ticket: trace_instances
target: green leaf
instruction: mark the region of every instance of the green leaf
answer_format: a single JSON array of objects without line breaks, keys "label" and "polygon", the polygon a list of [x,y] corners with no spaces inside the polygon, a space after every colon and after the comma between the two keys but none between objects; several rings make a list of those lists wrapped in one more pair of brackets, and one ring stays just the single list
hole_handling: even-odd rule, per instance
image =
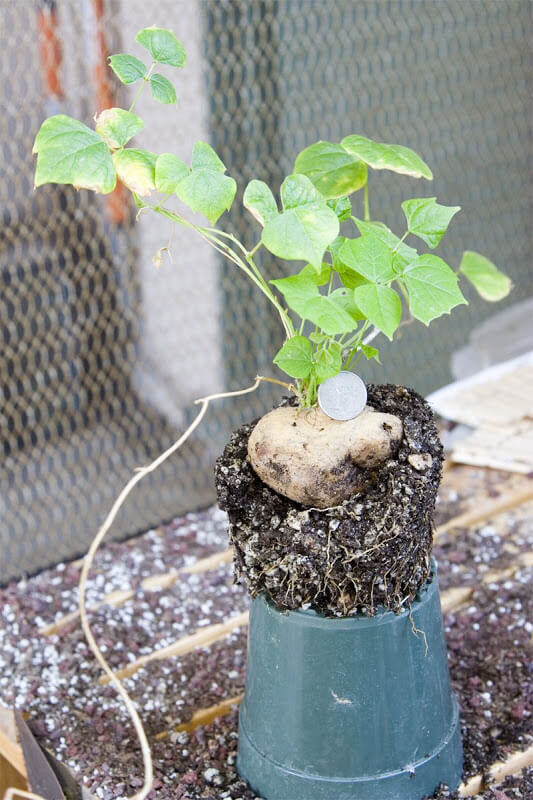
[{"label": "green leaf", "polygon": [[370,234],[374,235],[391,249],[393,267],[396,272],[401,272],[406,265],[417,258],[418,254],[417,250],[402,242],[383,222],[370,222],[354,219],[361,235]]},{"label": "green leaf", "polygon": [[314,359],[314,369],[319,383],[320,383],[338,374],[342,367],[342,349],[338,342],[332,342],[327,350],[319,350]]},{"label": "green leaf", "polygon": [[361,344],[360,348],[363,354],[367,360],[375,359],[380,365],[381,363],[379,356],[379,350],[369,345]]},{"label": "green leaf", "polygon": [[357,306],[355,302],[354,294],[351,288],[342,287],[335,290],[329,295],[331,299],[333,299],[335,303],[339,304],[355,321],[359,321],[365,318]]},{"label": "green leaf", "polygon": [[44,121],[36,137],[32,152],[37,154],[37,163],[35,177],[35,187],[48,183],[71,184],[77,188],[87,188],[103,194],[113,191],[116,183],[116,174],[108,147],[99,135],[82,123],[67,116],[60,114],[51,117]]},{"label": "green leaf", "polygon": [[321,344],[328,339],[330,339],[328,335],[323,333],[312,331],[314,332],[309,333],[309,337],[308,337],[312,342],[317,344]]},{"label": "green leaf", "polygon": [[368,282],[364,277],[346,265],[342,260],[340,255],[343,245],[347,241],[346,237],[338,236],[328,248],[330,254],[331,252],[333,269],[338,273],[344,286],[351,289]]},{"label": "green leaf", "polygon": [[349,135],[342,140],[341,145],[348,151],[374,169],[386,169],[398,173],[418,178],[423,177],[431,181],[433,175],[429,167],[412,149],[399,145],[378,143],[360,135]]},{"label": "green leaf", "polygon": [[166,77],[156,72],[150,79],[151,89],[152,95],[154,99],[163,104],[172,104],[177,102],[176,92],[171,82]]},{"label": "green leaf", "polygon": [[205,168],[223,174],[226,172],[226,167],[213,148],[208,143],[201,141],[199,141],[194,144],[191,165],[193,170],[201,169]]},{"label": "green leaf", "polygon": [[112,70],[123,84],[131,84],[146,76],[147,69],[143,62],[136,57],[126,54],[116,54],[109,57],[109,63]]},{"label": "green leaf", "polygon": [[319,272],[317,272],[314,266],[310,264],[308,264],[303,268],[299,274],[308,277],[317,286],[321,286],[326,284],[329,282],[331,271],[331,266],[323,261]]},{"label": "green leaf", "polygon": [[294,173],[306,175],[322,195],[328,199],[340,198],[361,188],[366,183],[367,173],[365,164],[348,152],[341,145],[324,141],[320,141],[304,149],[297,157],[294,166]]},{"label": "green leaf", "polygon": [[175,192],[180,181],[189,174],[189,169],[183,161],[173,154],[166,153],[160,155],[157,159],[155,167],[155,185],[157,190],[166,194],[171,194]]},{"label": "green leaf", "polygon": [[158,155],[141,149],[128,148],[113,153],[113,160],[117,175],[124,185],[139,196],[143,197],[149,195],[151,191],[155,189],[155,167]]},{"label": "green leaf", "polygon": [[328,207],[325,200],[315,188],[309,179],[302,175],[291,175],[286,178],[281,187],[281,195],[284,211],[266,221],[262,234],[262,241],[265,247],[276,256],[289,260],[305,260],[312,264],[319,272],[326,247],[337,237],[339,230],[339,222],[333,210]]},{"label": "green leaf", "polygon": [[462,207],[448,207],[438,204],[435,197],[431,198],[421,198],[404,201],[401,205],[407,220],[408,230],[419,237],[432,249],[436,248],[443,237],[453,216],[459,211]]},{"label": "green leaf", "polygon": [[171,31],[153,26],[142,30],[137,34],[135,38],[138,43],[149,51],[154,61],[158,63],[167,64],[176,67],[183,67],[186,62],[186,52],[184,48]]},{"label": "green leaf", "polygon": [[318,295],[306,302],[303,317],[314,323],[326,334],[333,335],[351,332],[357,327],[357,323],[353,316],[343,307],[343,303],[338,297]]},{"label": "green leaf", "polygon": [[306,318],[305,306],[308,301],[320,295],[316,284],[311,278],[301,272],[300,274],[280,279],[270,281],[283,296],[288,306],[302,318]]},{"label": "green leaf", "polygon": [[243,198],[243,205],[263,227],[267,221],[278,215],[277,205],[272,192],[266,183],[257,179],[253,179],[248,184],[245,190]]},{"label": "green leaf", "polygon": [[194,211],[199,211],[214,225],[224,211],[229,210],[233,202],[237,188],[235,180],[224,174],[226,168],[213,149],[205,142],[196,142],[193,149],[192,167],[188,175],[181,180],[176,187],[176,193],[179,198]]},{"label": "green leaf", "polygon": [[107,145],[112,149],[122,147],[134,136],[144,128],[144,121],[136,115],[120,108],[111,108],[103,111],[96,117],[95,124],[95,130],[102,138]]},{"label": "green leaf", "polygon": [[390,248],[376,235],[367,233],[355,239],[347,239],[344,243],[339,254],[343,263],[371,282],[389,282],[396,277],[392,264],[392,256]]},{"label": "green leaf", "polygon": [[401,300],[397,293],[389,287],[375,284],[357,287],[354,291],[355,302],[367,319],[387,336],[391,341],[395,331],[400,323],[402,314]]},{"label": "green leaf", "polygon": [[288,375],[295,378],[304,379],[310,374],[313,368],[312,353],[312,347],[311,343],[306,337],[300,336],[295,336],[285,342],[272,361]]},{"label": "green leaf", "polygon": [[467,303],[458,286],[458,278],[451,268],[440,258],[430,254],[425,254],[406,267],[402,280],[408,292],[409,298],[409,307],[412,314],[426,325],[443,314],[448,313],[456,306]]},{"label": "green leaf", "polygon": [[334,211],[338,218],[340,222],[344,221],[350,218],[352,211],[351,200],[347,197],[342,197],[335,200],[328,200],[328,206]]},{"label": "green leaf", "polygon": [[462,258],[459,270],[473,286],[482,298],[489,302],[496,302],[506,297],[512,289],[512,283],[510,278],[502,272],[488,259],[479,253],[472,251],[465,251]]}]

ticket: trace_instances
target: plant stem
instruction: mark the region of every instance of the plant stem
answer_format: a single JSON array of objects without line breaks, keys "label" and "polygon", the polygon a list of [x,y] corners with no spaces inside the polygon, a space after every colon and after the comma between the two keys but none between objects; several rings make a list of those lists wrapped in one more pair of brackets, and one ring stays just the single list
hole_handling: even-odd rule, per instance
[{"label": "plant stem", "polygon": [[131,113],[136,103],[145,87],[146,84],[150,79],[151,74],[155,66],[155,63],[152,63],[149,69],[147,74],[143,78],[140,86],[137,92],[134,97],[132,102],[128,110]]},{"label": "plant stem", "polygon": [[253,258],[253,256],[262,245],[262,241],[260,240],[251,250],[247,252],[247,257],[252,258]]},{"label": "plant stem", "polygon": [[392,252],[392,255],[394,255],[403,241],[404,241],[411,231],[407,230],[398,242],[394,248]]},{"label": "plant stem", "polygon": [[366,343],[366,339],[364,342],[362,337],[370,324],[367,319],[357,334],[353,343],[352,349],[344,363],[343,368],[345,371],[349,368],[351,363],[356,355],[360,347],[361,343]]},{"label": "plant stem", "polygon": [[144,207],[150,208],[157,213],[177,223],[195,231],[220,253],[238,266],[258,287],[274,306],[278,312],[286,334],[287,338],[291,338],[294,334],[294,329],[291,319],[278,302],[251,258],[247,258],[248,264],[227,244],[212,233],[211,229],[203,228],[190,222],[180,215],[165,208],[161,205],[155,206],[144,203]]},{"label": "plant stem", "polygon": [[364,221],[371,221],[369,204],[368,181],[368,176],[364,186]]}]

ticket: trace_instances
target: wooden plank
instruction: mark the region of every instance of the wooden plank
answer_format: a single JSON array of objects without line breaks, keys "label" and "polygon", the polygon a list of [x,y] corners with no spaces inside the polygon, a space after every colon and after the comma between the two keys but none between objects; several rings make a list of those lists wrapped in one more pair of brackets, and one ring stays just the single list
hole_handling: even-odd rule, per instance
[{"label": "wooden plank", "polygon": [[172,731],[164,731],[156,735],[155,739],[159,741],[167,738],[171,732],[185,732],[189,733],[201,726],[209,724],[216,719],[226,715],[234,708],[240,704],[245,695],[241,694],[226,699],[215,705],[197,710],[188,722],[182,723],[173,728]]},{"label": "wooden plank", "polygon": [[[183,637],[168,646],[155,650],[151,653],[136,660],[122,669],[114,672],[115,676],[120,679],[130,677],[142,667],[154,660],[159,660],[188,653],[200,647],[206,647],[224,638],[235,629],[248,624],[249,612],[245,611],[220,623],[218,623],[201,628],[191,635]],[[102,676],[98,681],[102,685],[108,684],[110,679],[106,676]]]},{"label": "wooden plank", "polygon": [[500,783],[508,776],[518,774],[525,768],[533,766],[533,744],[526,750],[513,753],[506,760],[494,763],[486,773],[477,775],[471,778],[459,787],[459,797],[473,797],[479,794],[487,786]]},{"label": "wooden plank", "polygon": [[472,527],[513,508],[533,500],[533,482],[528,482],[528,484],[506,493],[495,499],[487,502],[474,504],[473,507],[437,527],[434,538],[436,539],[444,533],[459,528]]},{"label": "wooden plank", "polygon": [[[216,569],[223,564],[231,562],[233,555],[232,547],[209,556],[179,570],[147,577],[141,582],[141,588],[145,591],[155,591],[167,589],[178,580],[180,575],[187,574],[196,574]],[[105,605],[117,607],[133,599],[135,593],[133,589],[113,591],[105,595],[102,600],[87,609],[90,613],[96,611]],[[78,609],[39,629],[40,634],[45,636],[56,634],[71,622],[79,619],[79,609]]]}]

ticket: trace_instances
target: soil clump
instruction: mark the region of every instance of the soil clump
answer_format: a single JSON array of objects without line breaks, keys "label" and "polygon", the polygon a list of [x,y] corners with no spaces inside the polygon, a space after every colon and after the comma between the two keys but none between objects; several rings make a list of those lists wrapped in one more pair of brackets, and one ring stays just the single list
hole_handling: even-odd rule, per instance
[{"label": "soil clump", "polygon": [[[253,470],[248,454],[248,440],[258,421],[244,425],[233,434],[215,468],[215,479],[220,508],[228,512],[231,540],[235,550],[236,579],[243,578],[252,597],[265,591],[280,610],[311,606],[324,615],[343,616],[360,612],[372,615],[381,607],[398,613],[410,603],[429,576],[435,502],[441,475],[442,447],[431,409],[421,396],[412,390],[396,385],[368,385],[368,404],[378,412],[395,415],[402,421],[403,435],[398,446],[385,462],[365,469],[359,467],[364,476],[364,489],[338,505],[322,509],[304,506],[278,493],[265,484]],[[295,406],[296,398],[284,398],[281,406]]]}]

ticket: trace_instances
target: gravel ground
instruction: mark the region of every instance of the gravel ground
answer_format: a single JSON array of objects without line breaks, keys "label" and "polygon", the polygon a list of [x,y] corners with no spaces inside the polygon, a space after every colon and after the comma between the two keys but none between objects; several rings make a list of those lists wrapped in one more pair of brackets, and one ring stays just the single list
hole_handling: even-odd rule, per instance
[{"label": "gravel ground", "polygon": [[[101,800],[120,800],[142,786],[142,761],[130,722],[111,688],[97,685],[98,671],[75,621],[58,634],[43,638],[36,629],[75,609],[80,565],[63,565],[0,589],[0,703],[29,711],[36,736],[75,771]],[[461,706],[465,755],[465,777],[484,771],[495,760],[516,749],[524,749],[531,740],[531,705],[533,662],[531,650],[531,568],[518,571],[512,578],[498,583],[480,582],[489,570],[506,568],[531,547],[531,505],[501,516],[476,531],[440,537],[436,552],[442,586],[470,585],[477,588],[468,604],[445,618],[452,678]],[[252,800],[256,797],[236,775],[237,711],[189,734],[172,732],[173,726],[188,720],[197,708],[209,706],[244,691],[246,629],[237,630],[223,641],[181,657],[151,663],[125,682],[138,705],[152,741],[156,780],[151,798],[187,800],[237,798]],[[245,589],[232,585],[232,566],[224,565],[212,572],[181,577],[178,583],[163,592],[137,591],[133,600],[119,608],[104,606],[92,616],[94,632],[112,666],[120,667],[159,646],[247,608]],[[112,544],[99,553],[89,596],[94,603],[106,592],[136,587],[145,576],[178,568],[227,547],[226,519],[222,513],[213,509],[178,520],[126,543]],[[480,795],[487,800],[512,800],[533,797],[533,775],[530,771]],[[449,490],[446,479],[439,503],[439,522],[462,510],[468,499],[469,486]],[[491,471],[484,487],[487,496],[495,496],[506,477]],[[457,796],[442,789],[433,797],[450,799]],[[472,479],[482,481],[482,470],[469,470]],[[153,737],[165,730],[170,734],[160,741]]]}]

